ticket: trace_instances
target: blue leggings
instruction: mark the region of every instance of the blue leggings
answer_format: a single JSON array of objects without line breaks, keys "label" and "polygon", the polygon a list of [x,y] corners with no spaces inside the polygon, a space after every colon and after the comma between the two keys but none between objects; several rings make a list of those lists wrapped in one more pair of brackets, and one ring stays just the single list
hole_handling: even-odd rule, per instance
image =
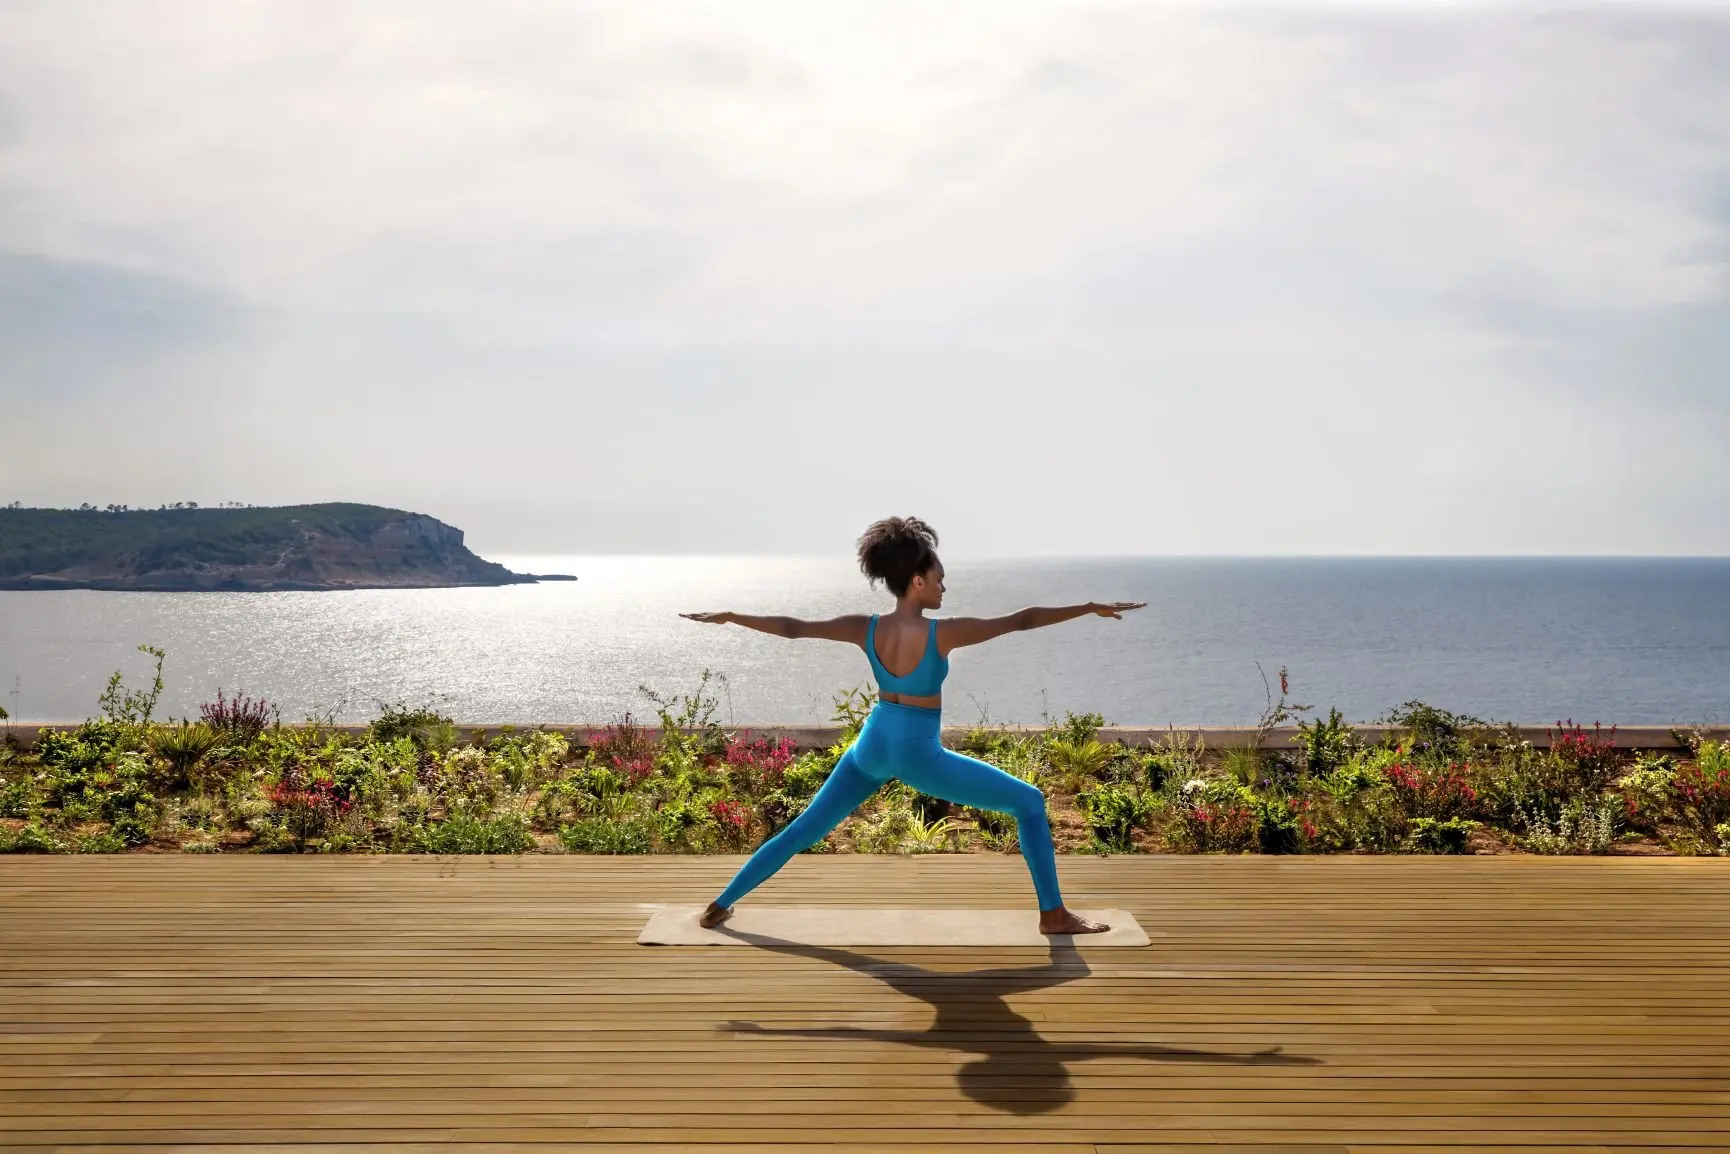
[{"label": "blue leggings", "polygon": [[759,847],[716,901],[728,908],[769,878],[797,853],[817,843],[890,779],[898,779],[917,791],[970,807],[1010,813],[1016,820],[1020,847],[1031,874],[1042,911],[1063,905],[1044,797],[1036,787],[984,762],[946,749],[940,743],[940,713],[936,710],[879,702],[870,714],[854,745],[847,750],[807,808],[790,824]]}]

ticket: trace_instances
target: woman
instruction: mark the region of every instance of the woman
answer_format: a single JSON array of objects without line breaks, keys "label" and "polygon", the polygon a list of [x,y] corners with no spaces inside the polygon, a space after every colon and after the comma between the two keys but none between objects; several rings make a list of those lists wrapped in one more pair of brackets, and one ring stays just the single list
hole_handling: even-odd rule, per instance
[{"label": "woman", "polygon": [[947,750],[940,742],[941,685],[948,672],[948,655],[957,648],[978,644],[1010,632],[1042,627],[1088,615],[1116,618],[1145,604],[1124,602],[1027,609],[1004,617],[927,620],[924,613],[941,607],[945,587],[935,531],[919,519],[894,517],[874,523],[858,541],[858,562],[873,587],[880,579],[898,599],[893,613],[883,616],[848,615],[823,622],[722,612],[681,614],[702,623],[736,624],[781,637],[826,639],[859,645],[865,652],[879,688],[878,700],[854,744],[843,755],[807,808],[784,829],[763,844],[701,917],[700,924],[710,929],[728,919],[736,902],[765,881],[798,852],[818,842],[889,780],[897,778],[920,792],[963,805],[1011,813],[1040,904],[1040,931],[1049,934],[1098,933],[1110,927],[1073,915],[1062,903],[1044,797],[1036,787],[984,762]]}]

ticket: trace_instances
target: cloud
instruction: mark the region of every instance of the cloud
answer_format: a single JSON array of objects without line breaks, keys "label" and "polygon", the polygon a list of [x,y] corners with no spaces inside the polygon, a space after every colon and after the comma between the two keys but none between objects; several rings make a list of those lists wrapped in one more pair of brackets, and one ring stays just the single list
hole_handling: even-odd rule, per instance
[{"label": "cloud", "polygon": [[22,130],[21,118],[11,102],[0,96],[0,149],[6,148],[20,137]]},{"label": "cloud", "polygon": [[[241,338],[251,320],[246,308],[226,294],[172,277],[85,261],[58,260],[25,253],[0,251],[0,402],[24,407],[26,415],[55,416],[92,405],[113,404],[118,396],[152,391],[146,384],[155,368]],[[22,418],[14,411],[13,424]]]},{"label": "cloud", "polygon": [[[208,499],[296,500],[328,495],[461,509],[472,538],[527,549],[532,529],[576,508],[607,548],[829,548],[885,504],[927,510],[981,551],[1461,551],[1602,548],[1600,521],[1614,509],[1628,549],[1730,550],[1700,510],[1730,497],[1721,469],[1651,465],[1643,445],[1684,444],[1706,461],[1730,422],[1726,256],[1730,246],[1730,14],[1724,9],[993,4],[654,6],[375,0],[319,6],[93,1],[0,9],[0,253],[0,359],[14,427],[47,428],[70,379],[87,391],[118,381],[150,398],[88,434],[97,450],[75,461],[19,436],[0,481],[53,499],[180,500],[208,476],[228,487]],[[133,452],[139,430],[199,443],[193,455]]]},{"label": "cloud", "polygon": [[173,278],[87,262],[56,260],[30,254],[0,251],[0,347],[17,349],[20,345],[77,343],[96,340],[127,348],[190,340],[231,329],[237,320],[236,304],[221,295]]},{"label": "cloud", "polygon": [[1589,306],[1556,300],[1518,274],[1490,275],[1454,297],[1461,314],[1475,327],[1506,341],[1500,355],[1522,372],[1522,378],[1590,402],[1633,397],[1653,406],[1672,406],[1721,420],[1727,407],[1725,369],[1730,363],[1730,284],[1704,299],[1664,305]]}]

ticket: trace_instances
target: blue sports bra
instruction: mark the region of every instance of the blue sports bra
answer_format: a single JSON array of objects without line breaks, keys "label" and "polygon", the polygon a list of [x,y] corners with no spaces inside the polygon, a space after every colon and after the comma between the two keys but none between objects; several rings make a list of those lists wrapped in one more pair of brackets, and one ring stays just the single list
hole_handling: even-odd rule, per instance
[{"label": "blue sports bra", "polygon": [[948,659],[940,655],[937,637],[937,621],[932,618],[926,647],[919,663],[908,675],[899,677],[892,674],[883,666],[877,655],[875,644],[875,637],[878,617],[874,614],[870,619],[866,636],[865,649],[880,690],[902,696],[925,697],[938,696],[949,667]]}]

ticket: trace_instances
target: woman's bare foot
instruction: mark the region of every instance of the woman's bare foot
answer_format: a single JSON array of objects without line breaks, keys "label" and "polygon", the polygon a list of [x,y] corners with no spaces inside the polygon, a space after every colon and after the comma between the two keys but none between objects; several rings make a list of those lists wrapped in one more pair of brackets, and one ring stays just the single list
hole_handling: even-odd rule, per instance
[{"label": "woman's bare foot", "polygon": [[1051,910],[1040,910],[1039,928],[1042,933],[1050,935],[1061,934],[1067,935],[1097,933],[1105,932],[1110,929],[1109,925],[1081,918],[1061,906]]},{"label": "woman's bare foot", "polygon": [[732,915],[732,908],[722,906],[712,901],[699,919],[699,925],[706,929],[712,929],[720,925]]}]

